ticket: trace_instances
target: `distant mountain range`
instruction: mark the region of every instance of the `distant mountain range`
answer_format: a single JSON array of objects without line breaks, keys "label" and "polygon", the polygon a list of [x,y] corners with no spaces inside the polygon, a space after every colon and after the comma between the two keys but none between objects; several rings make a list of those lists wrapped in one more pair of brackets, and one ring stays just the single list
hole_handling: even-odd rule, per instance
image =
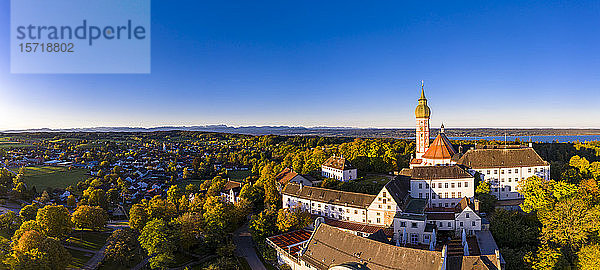
[{"label": "distant mountain range", "polygon": [[[101,127],[83,128],[55,129],[43,128],[39,129],[11,130],[4,131],[1,133],[24,133],[59,132],[148,132],[171,131],[194,131],[209,132],[230,133],[254,135],[278,135],[327,136],[350,137],[382,137],[405,138],[414,137],[414,129],[357,128],[341,127],[300,127],[278,126],[253,126],[233,127],[225,125],[207,125],[203,126],[167,126],[147,128],[137,127]],[[451,137],[470,137],[493,136],[527,136],[572,135],[600,135],[600,129],[563,129],[543,128],[529,129],[507,128],[460,128],[450,129],[446,128],[445,133]],[[439,129],[432,129],[432,136],[436,135]]]}]

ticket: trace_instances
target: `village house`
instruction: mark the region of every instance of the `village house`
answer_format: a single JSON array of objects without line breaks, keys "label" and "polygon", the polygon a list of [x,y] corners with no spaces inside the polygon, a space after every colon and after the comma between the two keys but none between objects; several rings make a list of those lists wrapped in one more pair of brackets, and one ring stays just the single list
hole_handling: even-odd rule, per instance
[{"label": "village house", "polygon": [[234,181],[228,180],[230,181],[226,182],[223,188],[220,193],[220,194],[224,201],[234,204],[238,202],[240,198],[239,195],[240,192],[242,187],[242,183]]}]

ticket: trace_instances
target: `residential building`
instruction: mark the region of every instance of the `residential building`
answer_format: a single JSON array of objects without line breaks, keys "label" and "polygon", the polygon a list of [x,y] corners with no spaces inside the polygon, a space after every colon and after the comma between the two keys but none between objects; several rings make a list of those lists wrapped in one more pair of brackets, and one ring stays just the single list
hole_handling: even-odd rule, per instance
[{"label": "residential building", "polygon": [[422,198],[427,200],[429,207],[441,207],[452,208],[464,197],[474,197],[475,185],[474,176],[468,170],[463,167],[455,165],[449,165],[447,166],[416,166],[411,169],[403,169],[399,178],[409,178],[404,181],[410,181],[410,195],[414,198]]},{"label": "residential building", "polygon": [[328,159],[322,164],[322,177],[333,178],[342,181],[346,182],[352,180],[357,179],[357,169],[351,165],[347,159],[342,156],[338,157],[337,156],[333,156]]},{"label": "residential building", "polygon": [[536,176],[548,180],[550,179],[550,164],[542,159],[533,148],[522,146],[483,146],[476,149],[470,149],[456,161],[457,163],[466,166],[473,173],[478,172],[484,180],[491,184],[491,194],[495,195],[499,200],[512,200],[524,198],[518,191],[518,184],[529,177]]},{"label": "residential building", "polygon": [[226,182],[220,194],[224,201],[229,202],[234,204],[238,202],[239,200],[239,194],[241,190],[242,186],[242,183],[234,181],[228,180],[230,181]]}]

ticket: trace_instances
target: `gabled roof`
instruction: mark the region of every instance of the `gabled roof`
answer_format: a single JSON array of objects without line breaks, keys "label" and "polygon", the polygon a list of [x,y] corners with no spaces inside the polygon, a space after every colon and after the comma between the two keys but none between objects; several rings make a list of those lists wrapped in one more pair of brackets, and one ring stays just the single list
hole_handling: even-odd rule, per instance
[{"label": "gabled roof", "polygon": [[547,166],[548,162],[544,161],[535,151],[533,148],[508,148],[506,149],[498,148],[496,149],[470,149],[459,159],[457,163],[475,169],[498,168],[526,167],[537,166]]},{"label": "gabled roof", "polygon": [[223,191],[228,191],[232,189],[241,189],[242,183],[234,181],[229,181],[227,182],[226,182],[222,190]]},{"label": "gabled roof", "polygon": [[281,193],[285,195],[331,204],[343,206],[349,206],[357,208],[362,208],[366,209],[376,197],[376,195],[372,195],[366,194],[349,192],[315,187],[304,186],[301,188],[299,184],[289,182],[291,183],[286,184]]},{"label": "gabled roof", "polygon": [[281,184],[285,184],[298,175],[298,174],[291,169],[289,168],[285,168],[285,169],[278,173],[275,177],[275,181],[281,183]]},{"label": "gabled roof", "polygon": [[354,262],[363,264],[371,270],[407,269],[438,270],[442,265],[442,257],[440,252],[415,249],[386,244],[349,233],[344,232],[334,227],[322,223],[315,231],[312,236],[301,256],[302,260],[321,270],[326,270],[335,265]]},{"label": "gabled roof", "polygon": [[423,159],[451,159],[456,153],[451,143],[444,133],[439,133],[438,135],[431,144],[426,152],[422,156]]},{"label": "gabled roof", "polygon": [[468,207],[475,211],[475,207],[467,197],[463,197],[456,205],[455,207],[455,211],[456,213],[460,213],[465,209]]},{"label": "gabled roof", "polygon": [[344,170],[355,169],[346,158],[334,156],[333,156],[329,158],[323,163],[323,166],[329,167],[341,170]]},{"label": "gabled roof", "polygon": [[460,166],[454,165],[448,166],[427,166],[415,167],[411,169],[403,170],[405,174],[410,174],[411,179],[420,180],[428,180],[451,179],[456,179],[471,178],[473,177],[467,170]]},{"label": "gabled roof", "polygon": [[390,195],[398,205],[398,206],[402,207],[409,194],[410,186],[410,179],[405,176],[398,176],[390,181],[384,186],[387,190]]}]

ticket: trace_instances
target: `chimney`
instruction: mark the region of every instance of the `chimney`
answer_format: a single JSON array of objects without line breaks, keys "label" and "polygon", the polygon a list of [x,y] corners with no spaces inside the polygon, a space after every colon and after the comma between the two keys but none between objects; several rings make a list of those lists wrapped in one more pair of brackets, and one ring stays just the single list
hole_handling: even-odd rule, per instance
[{"label": "chimney", "polygon": [[475,209],[473,210],[478,211],[480,210],[480,201],[478,199],[474,199],[474,207]]}]

